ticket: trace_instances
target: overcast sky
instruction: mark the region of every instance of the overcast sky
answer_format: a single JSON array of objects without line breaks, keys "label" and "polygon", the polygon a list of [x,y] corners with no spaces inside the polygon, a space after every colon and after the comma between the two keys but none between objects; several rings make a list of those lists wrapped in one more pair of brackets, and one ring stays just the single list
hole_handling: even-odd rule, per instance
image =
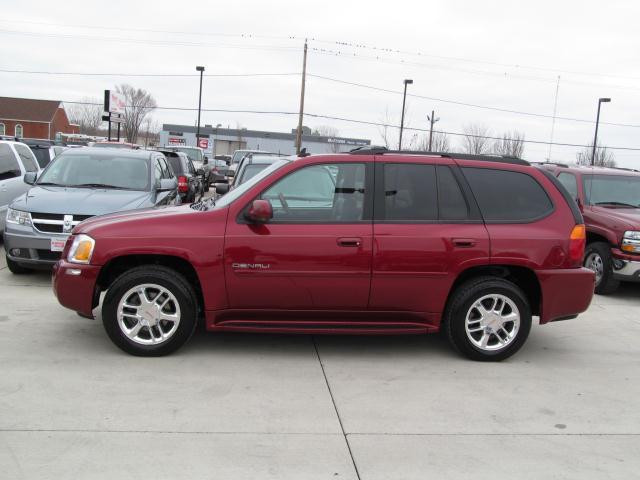
[{"label": "overcast sky", "polygon": [[[600,125],[599,138],[606,146],[640,148],[640,1],[475,1],[467,0],[371,2],[321,1],[166,2],[161,0],[92,2],[69,0],[62,2],[22,0],[18,3],[0,0],[0,69],[80,73],[192,75],[175,77],[45,75],[0,72],[0,95],[73,101],[86,97],[101,98],[103,89],[125,82],[152,92],[160,107],[197,108],[198,84],[195,65],[205,65],[207,74],[295,74],[301,72],[303,39],[309,37],[308,73],[392,91],[386,92],[309,76],[305,108],[308,113],[359,120],[399,124],[403,78],[414,79],[408,93],[430,98],[407,97],[406,126],[427,129],[427,116],[433,108],[440,119],[435,129],[458,134],[469,124],[484,124],[495,135],[513,129],[523,132],[527,140],[549,142],[557,81],[560,75],[557,115],[586,121],[556,120],[554,142],[584,145],[592,141],[598,97],[612,97],[612,103],[604,105],[600,121],[633,126]],[[300,75],[272,75],[244,77],[204,77],[203,108],[295,112],[299,109]],[[288,132],[297,125],[296,115],[204,112],[200,123]],[[305,117],[305,126],[332,125],[344,136],[371,139],[374,144],[381,144],[379,127],[343,121]],[[153,114],[158,123],[196,124],[196,111],[162,109]],[[640,167],[640,151],[614,150],[619,165]],[[542,162],[549,155],[549,145],[526,144],[525,158]],[[552,160],[574,161],[577,147],[552,146]],[[540,117],[460,105],[451,101],[549,116]],[[422,132],[406,131],[407,141]],[[454,147],[461,140],[452,136]]]}]

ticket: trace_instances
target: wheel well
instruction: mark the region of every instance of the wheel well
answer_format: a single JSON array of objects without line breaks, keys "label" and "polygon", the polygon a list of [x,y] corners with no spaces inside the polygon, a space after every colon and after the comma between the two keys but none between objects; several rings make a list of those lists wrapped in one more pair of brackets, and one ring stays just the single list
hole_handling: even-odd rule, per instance
[{"label": "wheel well", "polygon": [[460,285],[470,279],[480,276],[494,276],[508,280],[515,284],[521,289],[528,299],[533,315],[539,315],[541,304],[541,289],[539,281],[534,271],[526,267],[507,265],[492,265],[486,266],[472,267],[462,272],[457,278],[451,288],[449,294],[447,301],[447,306],[453,294]]},{"label": "wheel well", "polygon": [[594,242],[604,242],[608,244],[610,243],[608,239],[605,237],[596,233],[591,232],[587,231],[586,240],[586,245],[590,244]]},{"label": "wheel well", "polygon": [[102,291],[107,290],[116,279],[125,272],[135,267],[146,265],[161,265],[172,269],[183,275],[188,282],[193,287],[197,297],[200,311],[204,311],[204,300],[201,285],[196,271],[192,264],[180,257],[167,255],[128,255],[114,258],[104,265],[101,270],[97,280],[98,291]]}]

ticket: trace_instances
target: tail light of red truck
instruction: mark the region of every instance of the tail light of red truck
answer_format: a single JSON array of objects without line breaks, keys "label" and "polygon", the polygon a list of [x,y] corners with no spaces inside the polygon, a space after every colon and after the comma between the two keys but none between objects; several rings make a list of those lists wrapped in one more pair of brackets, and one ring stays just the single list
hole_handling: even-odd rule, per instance
[{"label": "tail light of red truck", "polygon": [[178,191],[181,192],[187,192],[188,190],[188,185],[187,178],[184,176],[179,176],[178,179]]}]

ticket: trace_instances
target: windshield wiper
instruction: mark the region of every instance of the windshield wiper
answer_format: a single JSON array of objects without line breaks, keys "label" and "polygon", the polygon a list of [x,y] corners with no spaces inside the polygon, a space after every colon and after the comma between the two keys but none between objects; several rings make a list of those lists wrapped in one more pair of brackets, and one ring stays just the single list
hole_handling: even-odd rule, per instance
[{"label": "windshield wiper", "polygon": [[36,185],[41,186],[55,186],[66,187],[67,185],[55,183],[56,182],[37,182]]},{"label": "windshield wiper", "polygon": [[119,189],[126,189],[128,188],[114,185],[98,183],[87,183],[83,184],[67,185],[70,187],[78,187],[83,188],[81,187],[94,188],[98,188]]},{"label": "windshield wiper", "polygon": [[638,208],[638,205],[635,205],[622,202],[612,201],[603,201],[601,202],[596,202],[595,205],[609,205],[622,206],[634,208]]}]

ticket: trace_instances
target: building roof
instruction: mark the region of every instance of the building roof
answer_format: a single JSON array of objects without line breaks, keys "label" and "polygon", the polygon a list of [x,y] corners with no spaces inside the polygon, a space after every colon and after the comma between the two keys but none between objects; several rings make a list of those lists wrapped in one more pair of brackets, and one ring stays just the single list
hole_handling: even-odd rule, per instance
[{"label": "building roof", "polygon": [[61,105],[61,101],[32,99],[5,97],[0,97],[0,119],[9,119],[23,121],[48,122],[52,122],[55,115],[58,109]]},{"label": "building roof", "polygon": [[[254,130],[205,127],[200,126],[200,135],[209,135],[233,137],[266,138],[284,140],[295,140],[295,133],[289,133],[262,131]],[[336,143],[361,146],[370,145],[370,140],[366,139],[362,139],[341,137],[333,137],[318,135],[310,135],[302,134],[302,141],[324,143]],[[171,136],[171,132],[188,133],[196,133],[198,128],[194,126],[171,124],[163,124],[163,130],[168,132]]]}]

